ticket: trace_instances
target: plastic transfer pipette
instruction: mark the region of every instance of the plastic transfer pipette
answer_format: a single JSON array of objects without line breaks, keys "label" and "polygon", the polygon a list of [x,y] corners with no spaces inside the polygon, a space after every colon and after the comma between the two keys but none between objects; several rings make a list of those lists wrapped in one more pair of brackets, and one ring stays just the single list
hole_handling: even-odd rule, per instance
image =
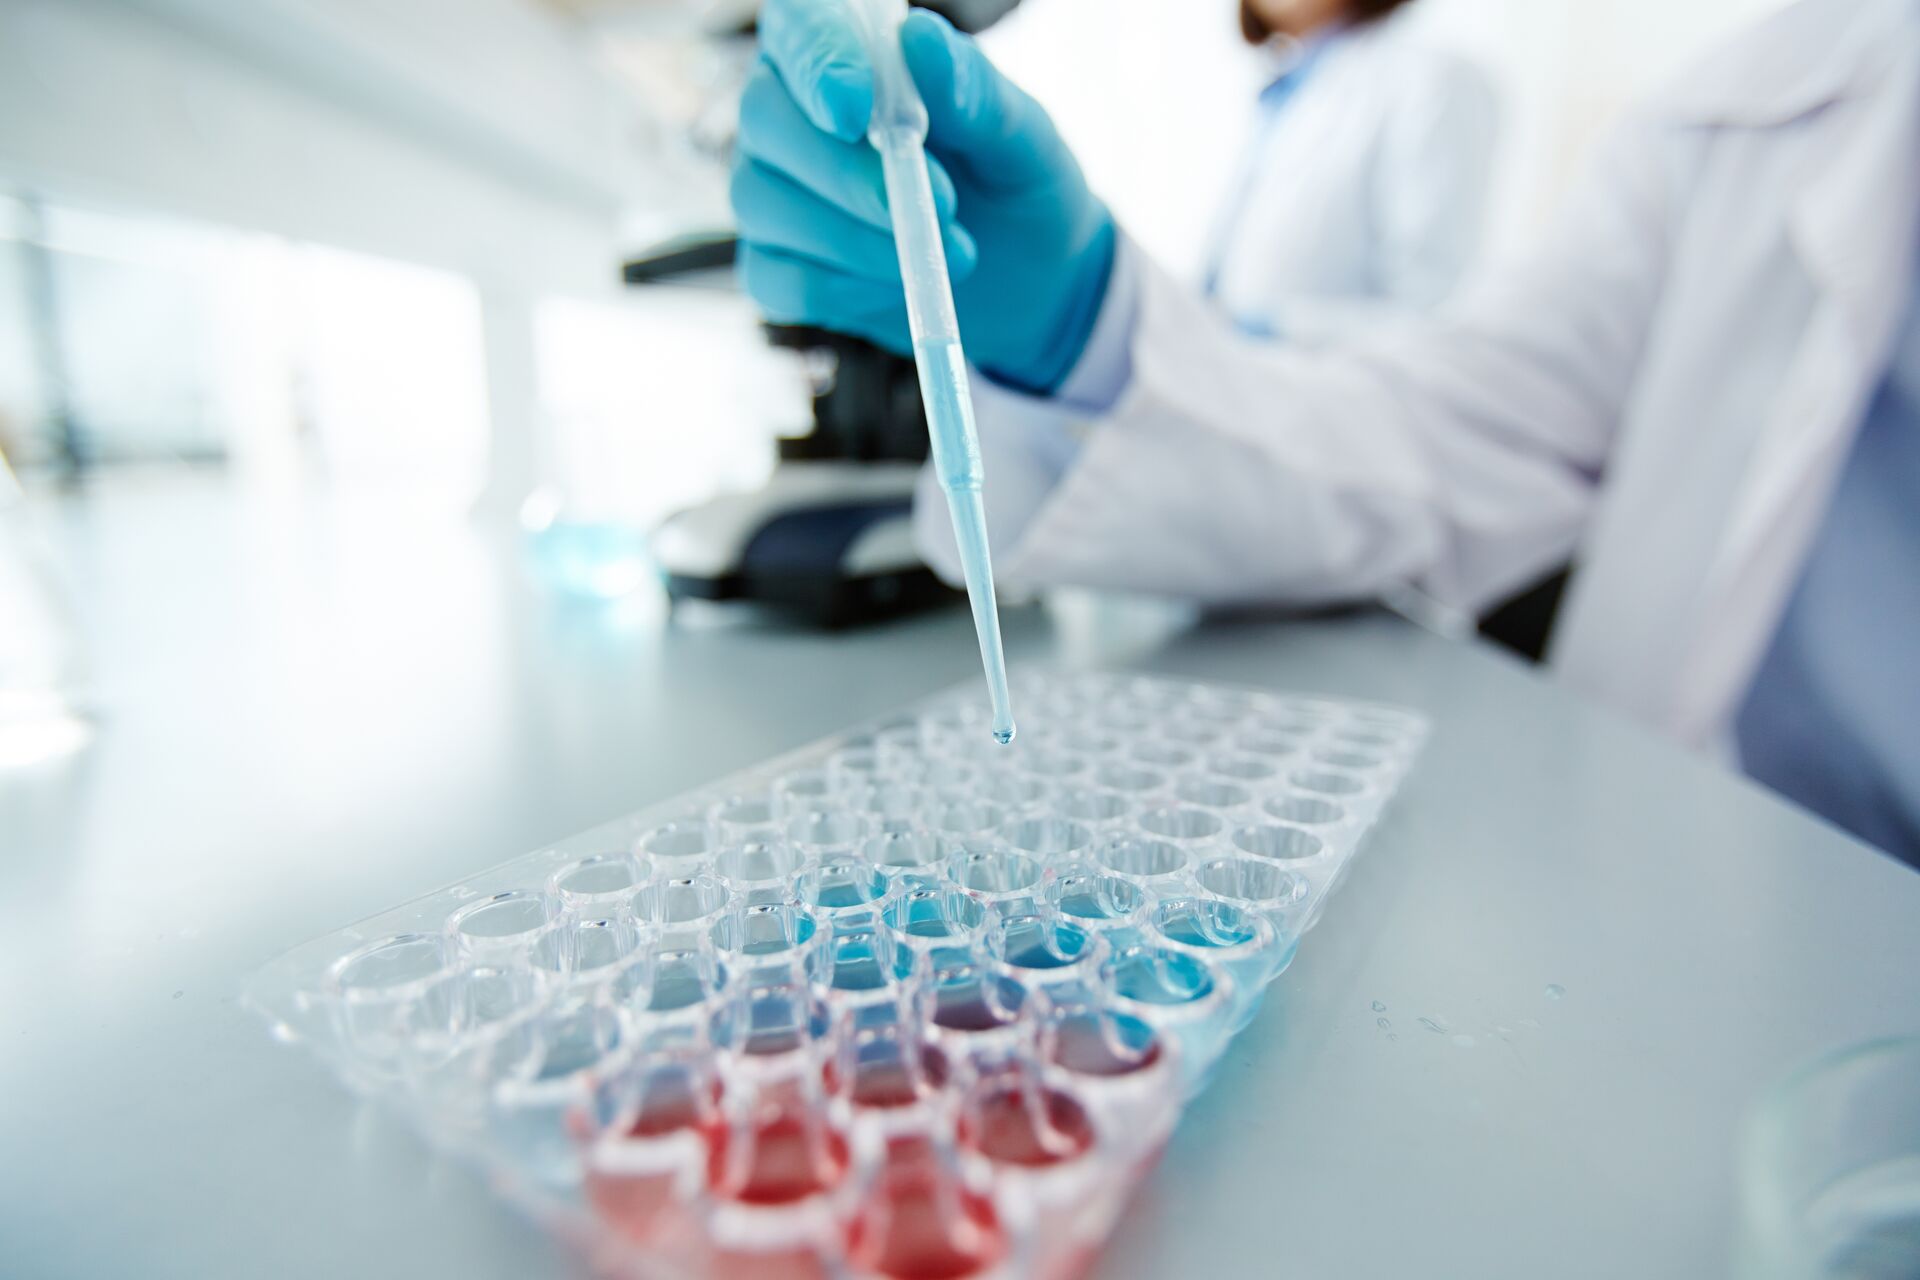
[{"label": "plastic transfer pipette", "polygon": [[924,150],[929,118],[902,56],[899,31],[907,13],[906,0],[847,0],[875,73],[875,101],[868,137],[881,157],[936,474],[948,501],[992,703],[994,738],[1009,743],[1014,731],[992,574],[982,493],[983,477],[965,360]]}]

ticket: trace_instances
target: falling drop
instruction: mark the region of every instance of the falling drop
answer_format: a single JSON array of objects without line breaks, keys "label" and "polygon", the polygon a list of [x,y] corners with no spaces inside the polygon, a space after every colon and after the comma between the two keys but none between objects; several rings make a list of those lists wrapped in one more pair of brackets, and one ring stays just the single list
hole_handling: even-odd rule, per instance
[{"label": "falling drop", "polygon": [[1371,1007],[1375,1013],[1384,1013],[1387,1007],[1382,1001],[1374,1000]]},{"label": "falling drop", "polygon": [[1565,994],[1565,988],[1561,985],[1556,983],[1547,985],[1544,992],[1547,999],[1554,1001],[1560,1000]]},{"label": "falling drop", "polygon": [[1431,1032],[1444,1035],[1449,1033],[1449,1029],[1442,1023],[1427,1017],[1418,1018],[1420,1024]]},{"label": "falling drop", "polygon": [[1385,1017],[1376,1018],[1377,1026],[1384,1030],[1390,1029],[1391,1025],[1390,1020]]}]

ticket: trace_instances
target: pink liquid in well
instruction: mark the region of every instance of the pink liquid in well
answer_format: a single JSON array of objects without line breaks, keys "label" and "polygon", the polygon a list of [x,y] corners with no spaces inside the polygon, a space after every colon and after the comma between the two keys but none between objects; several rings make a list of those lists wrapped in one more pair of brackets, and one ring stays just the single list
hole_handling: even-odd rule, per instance
[{"label": "pink liquid in well", "polygon": [[1058,1259],[1045,1265],[1040,1272],[1041,1280],[1077,1280],[1088,1273],[1099,1255],[1099,1247],[1092,1245],[1081,1245],[1068,1250]]},{"label": "pink liquid in well", "polygon": [[828,1280],[830,1273],[826,1263],[813,1248],[795,1247],[762,1253],[719,1250],[710,1255],[710,1264],[701,1272],[720,1280]]},{"label": "pink liquid in well", "polygon": [[[681,1224],[675,1222],[677,1169],[669,1166],[656,1171],[636,1172],[590,1167],[586,1177],[585,1194],[596,1212],[624,1237],[639,1241],[655,1240]],[[717,1092],[704,1097],[686,1089],[650,1099],[628,1131],[627,1139],[636,1143],[658,1141],[680,1132],[696,1132],[709,1122],[717,1103]]]},{"label": "pink liquid in well", "polygon": [[823,1119],[792,1107],[780,1107],[755,1122],[748,1142],[736,1143],[722,1124],[709,1127],[708,1181],[715,1193],[723,1198],[758,1205],[786,1205],[837,1186],[848,1164],[848,1149],[844,1138],[830,1129]]},{"label": "pink liquid in well", "polygon": [[604,1174],[589,1170],[585,1191],[596,1213],[621,1235],[636,1241],[650,1241],[664,1227],[666,1219],[675,1206],[675,1176],[671,1172],[643,1175]]},{"label": "pink liquid in well", "polygon": [[930,1046],[922,1046],[916,1063],[900,1058],[862,1063],[856,1068],[849,1087],[838,1067],[828,1070],[829,1092],[838,1092],[844,1088],[848,1101],[860,1108],[889,1109],[913,1105],[940,1091],[947,1083],[949,1072],[944,1055]]},{"label": "pink liquid in well", "polygon": [[697,1129],[708,1123],[717,1111],[720,1100],[720,1088],[717,1080],[708,1091],[703,1093],[687,1087],[659,1091],[643,1105],[630,1130],[630,1136],[636,1138],[657,1138],[682,1130]]},{"label": "pink liquid in well", "polygon": [[1006,1256],[1007,1239],[990,1200],[964,1188],[923,1139],[904,1139],[891,1144],[886,1162],[852,1221],[848,1238],[849,1258],[857,1269],[901,1280],[961,1280],[992,1268]]},{"label": "pink liquid in well", "polygon": [[1030,1101],[1029,1091],[1014,1084],[992,1092],[969,1109],[961,1130],[961,1140],[972,1149],[997,1162],[1032,1167],[1042,1167],[1062,1163],[1084,1154],[1093,1145],[1093,1127],[1085,1109],[1072,1098],[1056,1090],[1037,1090]]},{"label": "pink liquid in well", "polygon": [[892,1063],[863,1068],[856,1076],[849,1096],[856,1106],[882,1109],[910,1106],[926,1095],[923,1075],[910,1070],[905,1064]]},{"label": "pink liquid in well", "polygon": [[1146,1071],[1159,1063],[1162,1051],[1157,1039],[1128,1038],[1116,1040],[1103,1033],[1094,1019],[1075,1019],[1060,1028],[1052,1056],[1057,1065],[1084,1075],[1115,1077]]}]

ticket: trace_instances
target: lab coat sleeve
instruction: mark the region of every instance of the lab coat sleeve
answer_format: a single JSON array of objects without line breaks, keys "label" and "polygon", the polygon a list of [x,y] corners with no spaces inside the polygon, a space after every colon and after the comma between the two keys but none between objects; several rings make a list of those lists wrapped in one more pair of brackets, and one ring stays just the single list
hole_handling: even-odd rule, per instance
[{"label": "lab coat sleeve", "polygon": [[[1079,448],[1024,524],[995,531],[1000,574],[1011,590],[1067,584],[1152,591],[1209,603],[1317,603],[1359,599],[1411,581],[1447,603],[1473,609],[1529,580],[1569,555],[1585,519],[1661,293],[1674,201],[1690,162],[1645,125],[1615,137],[1551,234],[1531,256],[1493,277],[1447,313],[1359,346],[1311,351],[1245,339],[1129,243],[1139,274],[1130,381],[1110,412],[1089,424]],[[982,430],[1013,433],[1034,405],[986,404]]]},{"label": "lab coat sleeve", "polygon": [[1446,302],[1475,264],[1482,246],[1487,207],[1501,133],[1501,105],[1492,84],[1476,66],[1451,56],[1435,55],[1415,62],[1381,134],[1369,201],[1375,279],[1371,296],[1279,298],[1264,320],[1270,333],[1299,343],[1323,343],[1356,338]]}]

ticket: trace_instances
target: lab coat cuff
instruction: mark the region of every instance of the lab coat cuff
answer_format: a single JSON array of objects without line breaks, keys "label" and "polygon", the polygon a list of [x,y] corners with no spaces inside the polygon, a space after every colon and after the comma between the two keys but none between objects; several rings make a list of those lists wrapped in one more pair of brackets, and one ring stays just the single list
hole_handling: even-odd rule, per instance
[{"label": "lab coat cuff", "polygon": [[[980,445],[989,541],[997,577],[1005,577],[1034,518],[1074,465],[1084,445],[1091,419],[1107,412],[1125,396],[1132,379],[1133,341],[1145,268],[1143,253],[1121,233],[1106,294],[1086,348],[1054,396],[1035,396],[1006,387],[982,375],[973,381],[977,433]],[[930,465],[921,473],[915,504],[915,539],[922,556],[946,581],[959,583],[960,566],[946,498]],[[1017,579],[1001,584],[1018,595]]]},{"label": "lab coat cuff", "polygon": [[[1033,518],[1074,463],[1087,427],[1086,416],[1065,406],[1058,397],[1038,397],[1011,390],[980,375],[972,381],[989,542],[997,577],[1007,564],[1007,553],[1019,544]],[[922,468],[917,487],[914,518],[916,544],[923,558],[942,578],[957,586],[961,581],[961,568],[947,502],[932,464]]]},{"label": "lab coat cuff", "polygon": [[1060,406],[1089,416],[1105,413],[1117,402],[1131,381],[1133,336],[1138,318],[1142,252],[1122,231],[1118,238],[1106,293],[1085,349],[1052,398]]}]

